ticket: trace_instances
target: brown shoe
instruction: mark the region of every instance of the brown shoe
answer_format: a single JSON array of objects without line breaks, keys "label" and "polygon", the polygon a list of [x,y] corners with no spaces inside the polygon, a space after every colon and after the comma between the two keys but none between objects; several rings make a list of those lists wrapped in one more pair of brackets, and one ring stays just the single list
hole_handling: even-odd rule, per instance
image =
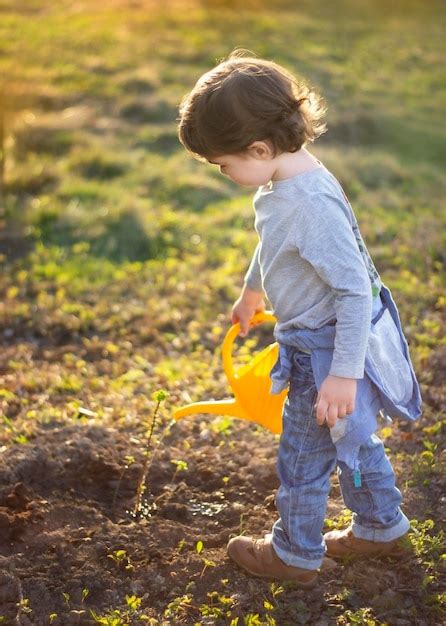
[{"label": "brown shoe", "polygon": [[271,534],[267,534],[264,539],[253,539],[252,537],[240,536],[234,537],[228,542],[227,551],[229,557],[245,570],[253,576],[275,580],[284,580],[294,581],[300,588],[311,588],[316,585],[318,577],[318,570],[310,570],[288,565],[281,560],[277,555],[274,550],[271,543]]},{"label": "brown shoe", "polygon": [[388,542],[381,542],[361,539],[354,536],[351,526],[343,530],[334,530],[329,532],[324,535],[327,549],[325,554],[329,557],[355,557],[366,556],[370,557],[392,555],[400,555],[407,554],[408,548],[404,546],[404,541],[403,537],[406,537],[407,533],[401,537]]}]

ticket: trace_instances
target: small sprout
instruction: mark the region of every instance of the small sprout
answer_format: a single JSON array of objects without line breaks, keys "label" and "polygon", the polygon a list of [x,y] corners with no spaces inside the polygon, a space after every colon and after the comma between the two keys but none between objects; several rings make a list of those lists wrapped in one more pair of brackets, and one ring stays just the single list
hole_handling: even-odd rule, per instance
[{"label": "small sprout", "polygon": [[132,611],[136,611],[140,606],[143,598],[139,598],[135,595],[129,596],[126,595],[126,601],[128,606]]},{"label": "small sprout", "polygon": [[133,517],[135,517],[141,513],[142,505],[142,497],[144,493],[146,479],[149,468],[149,453],[151,449],[151,442],[153,434],[160,403],[168,397],[168,393],[163,390],[159,390],[152,394],[152,399],[156,401],[157,403],[153,413],[150,429],[147,438],[144,453],[145,458],[142,473],[137,488],[134,506],[132,512]]},{"label": "small sprout", "polygon": [[16,605],[22,612],[26,614],[30,614],[32,612],[32,608],[29,605],[29,599],[27,598],[22,598]]},{"label": "small sprout", "polygon": [[178,552],[181,552],[184,548],[186,544],[186,540],[183,538],[178,542],[178,544],[177,548]]},{"label": "small sprout", "polygon": [[85,588],[83,589],[82,590],[82,601],[83,601],[87,598],[89,594],[89,590]]},{"label": "small sprout", "polygon": [[66,592],[62,592],[62,595],[64,599],[66,604],[67,604],[68,607],[69,605],[70,595],[67,593]]},{"label": "small sprout", "polygon": [[200,540],[199,540],[196,545],[196,551],[199,555],[202,552],[203,548],[203,542]]},{"label": "small sprout", "polygon": [[133,566],[130,561],[125,550],[117,550],[107,555],[107,557],[115,561],[119,567],[123,566],[127,570],[132,570]]},{"label": "small sprout", "polygon": [[[204,565],[203,569],[200,575],[200,579],[202,577],[207,566],[208,567],[214,567],[216,566],[215,562],[212,561],[205,558],[202,559]],[[215,593],[217,593],[216,591]]]},{"label": "small sprout", "polygon": [[49,616],[49,622],[51,625],[56,618],[57,620],[58,614],[56,613],[51,613]]},{"label": "small sprout", "polygon": [[284,592],[284,587],[275,582],[272,582],[270,585],[270,590],[273,597],[274,597]]},{"label": "small sprout", "polygon": [[172,461],[171,459],[172,464],[176,465],[176,469],[173,476],[172,480],[174,481],[178,472],[182,471],[186,471],[188,469],[188,465],[186,461],[173,459]]},{"label": "small sprout", "polygon": [[186,461],[180,460],[172,460],[171,462],[176,465],[177,469],[177,471],[184,471],[188,469],[188,465]]},{"label": "small sprout", "polygon": [[162,390],[158,390],[152,394],[152,399],[159,403],[163,401],[168,397],[168,393],[166,391]]},{"label": "small sprout", "polygon": [[13,442],[19,444],[24,444],[28,443],[28,439],[25,435],[21,434],[14,438],[13,441]]}]

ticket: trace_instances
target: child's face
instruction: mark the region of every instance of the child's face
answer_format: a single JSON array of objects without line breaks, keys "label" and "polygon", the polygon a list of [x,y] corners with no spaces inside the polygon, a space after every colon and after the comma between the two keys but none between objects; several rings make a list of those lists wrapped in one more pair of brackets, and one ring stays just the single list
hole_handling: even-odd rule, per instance
[{"label": "child's face", "polygon": [[249,154],[242,153],[238,154],[232,154],[212,157],[212,159],[208,159],[208,163],[219,165],[221,173],[228,177],[234,182],[242,186],[255,187],[266,184],[270,181],[275,170],[275,167],[272,159],[266,159],[257,158]]}]

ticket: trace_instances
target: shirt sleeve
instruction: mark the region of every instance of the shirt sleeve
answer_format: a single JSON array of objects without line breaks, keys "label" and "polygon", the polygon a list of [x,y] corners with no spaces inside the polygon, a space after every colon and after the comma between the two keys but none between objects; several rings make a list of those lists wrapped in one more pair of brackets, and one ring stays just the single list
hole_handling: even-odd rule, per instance
[{"label": "shirt sleeve", "polygon": [[258,292],[263,292],[262,282],[260,268],[259,258],[260,242],[258,242],[249,266],[248,270],[245,275],[244,280],[245,284],[251,289]]},{"label": "shirt sleeve", "polygon": [[297,213],[296,245],[300,254],[314,269],[318,275],[335,293],[336,329],[334,352],[330,371],[331,375],[350,378],[363,378],[365,357],[370,329],[372,306],[372,293],[370,279],[358,246],[352,227],[349,208],[342,199],[326,194],[317,194],[302,206]]}]

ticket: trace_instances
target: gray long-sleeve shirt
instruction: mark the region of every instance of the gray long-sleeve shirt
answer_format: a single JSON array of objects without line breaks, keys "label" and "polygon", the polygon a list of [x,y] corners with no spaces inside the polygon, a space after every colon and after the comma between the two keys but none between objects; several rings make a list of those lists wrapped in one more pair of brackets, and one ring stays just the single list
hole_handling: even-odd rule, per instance
[{"label": "gray long-sleeve shirt", "polygon": [[264,291],[273,308],[279,331],[291,328],[319,328],[327,324],[336,324],[335,346],[330,374],[343,377],[362,378],[364,374],[364,363],[372,313],[378,306],[381,281],[361,236],[355,215],[337,179],[320,162],[319,167],[284,180],[271,182],[259,188],[254,196],[255,228],[259,236],[259,241],[244,280],[252,290]]}]

